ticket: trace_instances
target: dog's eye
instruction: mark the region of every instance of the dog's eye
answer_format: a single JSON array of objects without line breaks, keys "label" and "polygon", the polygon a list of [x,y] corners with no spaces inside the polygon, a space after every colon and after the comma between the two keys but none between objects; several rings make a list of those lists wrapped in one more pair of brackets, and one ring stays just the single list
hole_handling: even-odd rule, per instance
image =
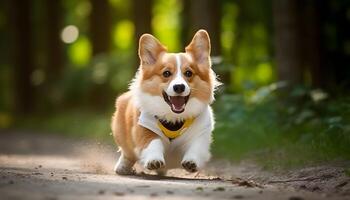
[{"label": "dog's eye", "polygon": [[163,74],[164,78],[165,76],[166,78],[171,76],[171,72],[169,71],[164,71]]},{"label": "dog's eye", "polygon": [[187,70],[184,74],[186,77],[191,77],[193,75],[192,71]]}]

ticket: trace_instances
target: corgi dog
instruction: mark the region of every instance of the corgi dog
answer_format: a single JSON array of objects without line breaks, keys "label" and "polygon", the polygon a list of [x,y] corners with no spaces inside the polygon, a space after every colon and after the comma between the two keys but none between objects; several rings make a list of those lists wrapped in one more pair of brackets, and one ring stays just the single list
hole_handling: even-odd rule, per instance
[{"label": "corgi dog", "polygon": [[140,58],[140,65],[135,77],[130,85],[129,91],[118,97],[116,101],[116,110],[113,116],[111,125],[114,139],[121,151],[121,155],[118,160],[114,169],[117,174],[126,175],[134,173],[133,166],[138,161],[145,169],[152,170],[163,175],[169,169],[182,167],[189,172],[195,172],[202,168],[210,158],[210,147],[212,140],[212,133],[214,126],[214,119],[212,110],[210,106],[214,99],[214,92],[219,83],[211,67],[210,52],[210,39],[208,33],[204,30],[199,30],[194,36],[191,42],[182,53],[169,53],[166,48],[156,38],[149,34],[144,34],[140,37],[138,53]]}]

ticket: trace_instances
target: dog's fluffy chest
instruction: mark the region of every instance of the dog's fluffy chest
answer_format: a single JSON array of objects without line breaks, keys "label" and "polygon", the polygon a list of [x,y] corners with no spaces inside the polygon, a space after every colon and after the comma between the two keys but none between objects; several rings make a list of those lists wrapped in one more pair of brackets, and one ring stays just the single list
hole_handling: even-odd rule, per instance
[{"label": "dog's fluffy chest", "polygon": [[214,126],[212,110],[211,110],[210,106],[207,106],[200,115],[195,118],[193,122],[180,136],[175,138],[171,140],[164,135],[157,125],[157,119],[153,116],[149,114],[145,113],[141,113],[139,119],[138,124],[150,130],[159,135],[164,146],[164,158],[167,164],[167,168],[177,168],[179,164],[185,153],[190,147],[194,140],[199,140],[202,138],[211,138],[211,134]]}]

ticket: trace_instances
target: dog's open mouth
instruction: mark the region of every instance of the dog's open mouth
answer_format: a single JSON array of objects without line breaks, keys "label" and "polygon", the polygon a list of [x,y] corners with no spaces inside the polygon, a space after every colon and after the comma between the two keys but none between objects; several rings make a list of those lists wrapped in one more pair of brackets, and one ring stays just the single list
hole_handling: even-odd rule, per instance
[{"label": "dog's open mouth", "polygon": [[166,92],[164,91],[163,90],[163,95],[164,99],[169,105],[171,109],[174,113],[182,113],[185,109],[186,104],[189,98],[189,94],[188,96],[168,96]]}]

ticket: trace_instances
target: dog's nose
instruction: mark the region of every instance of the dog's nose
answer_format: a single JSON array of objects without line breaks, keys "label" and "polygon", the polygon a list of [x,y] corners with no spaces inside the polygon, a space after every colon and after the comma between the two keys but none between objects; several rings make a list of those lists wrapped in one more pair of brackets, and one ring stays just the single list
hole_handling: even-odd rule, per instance
[{"label": "dog's nose", "polygon": [[176,84],[173,86],[173,90],[177,93],[180,94],[185,91],[185,85],[183,84]]}]

